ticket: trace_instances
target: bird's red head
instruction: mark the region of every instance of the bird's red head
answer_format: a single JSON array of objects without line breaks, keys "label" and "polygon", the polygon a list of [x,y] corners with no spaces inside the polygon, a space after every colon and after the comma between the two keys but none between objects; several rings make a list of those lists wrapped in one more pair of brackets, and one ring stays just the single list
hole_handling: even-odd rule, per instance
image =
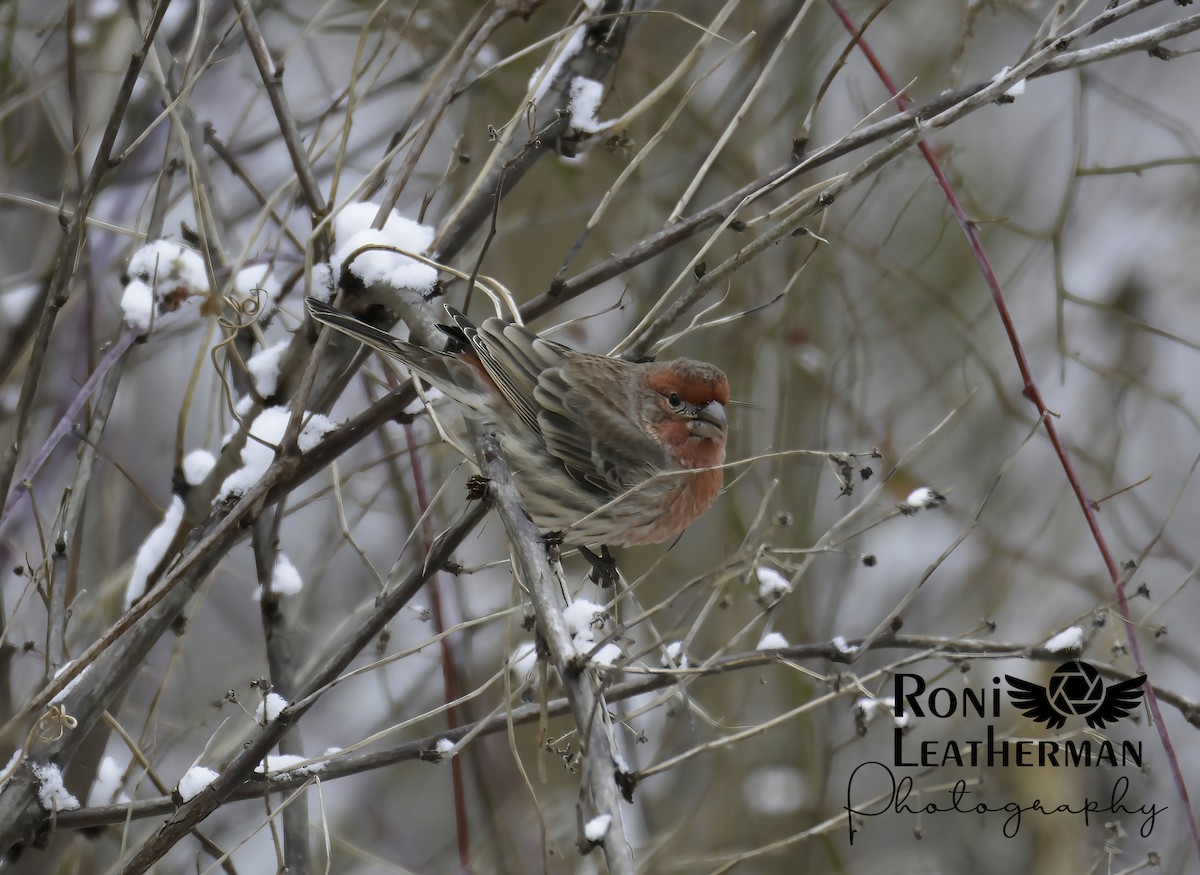
[{"label": "bird's red head", "polygon": [[712,364],[686,359],[678,359],[648,366],[646,385],[652,394],[648,428],[686,468],[716,467],[723,463],[727,428],[725,406],[729,400],[729,385],[726,375]]}]

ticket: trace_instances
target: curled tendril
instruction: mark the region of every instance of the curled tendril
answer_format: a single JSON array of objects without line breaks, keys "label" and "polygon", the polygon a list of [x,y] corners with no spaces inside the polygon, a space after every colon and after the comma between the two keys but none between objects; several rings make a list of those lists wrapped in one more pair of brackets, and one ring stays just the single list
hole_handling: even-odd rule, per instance
[{"label": "curled tendril", "polygon": [[[236,299],[226,295],[223,299],[234,312],[235,317],[229,317],[222,314],[217,314],[217,323],[227,333],[223,339],[215,343],[208,352],[215,372],[224,385],[226,396],[232,413],[232,400],[235,396],[234,387],[229,383],[221,365],[220,353],[225,352],[227,356],[231,350],[234,356],[241,360],[233,344],[241,331],[251,327],[264,315],[265,303],[269,299],[265,289],[256,287],[250,290],[253,296]],[[242,362],[243,369],[246,363]]]},{"label": "curled tendril", "polygon": [[253,325],[263,316],[268,295],[265,289],[255,287],[250,290],[251,294],[241,299],[235,299],[226,295],[224,300],[234,312],[235,316],[231,318],[224,315],[218,315],[217,320],[221,327],[233,332],[240,331]]},{"label": "curled tendril", "polygon": [[76,719],[68,714],[64,706],[60,702],[51,705],[34,726],[34,732],[40,741],[47,743],[59,740],[67,730],[74,730],[78,724]]},{"label": "curled tendril", "polygon": [[31,742],[36,738],[39,742],[48,743],[57,741],[69,730],[75,729],[78,725],[78,721],[68,714],[62,703],[53,703],[47,710],[30,728],[23,743],[7,768],[0,775],[0,786],[8,781],[25,761]]}]

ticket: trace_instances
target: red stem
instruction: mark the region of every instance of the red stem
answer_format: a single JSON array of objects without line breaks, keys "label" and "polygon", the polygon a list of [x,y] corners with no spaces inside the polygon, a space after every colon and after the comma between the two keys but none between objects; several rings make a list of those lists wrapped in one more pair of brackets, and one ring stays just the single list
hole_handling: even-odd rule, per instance
[{"label": "red stem", "polygon": [[[1038,389],[1001,288],[975,230],[952,186],[926,142],[920,139],[916,145],[929,166],[973,252],[983,274],[1011,345],[1023,383],[1023,394],[1035,406],[1100,553],[1116,592],[1118,612],[1123,620],[1131,654],[1138,672],[1147,676],[1134,624],[1131,619],[1124,580],[1099,525],[1094,505],[1087,497],[1058,433],[1053,416],[1046,406]],[[1200,832],[1175,750],[1169,736],[1152,684],[1146,683],[1145,689],[1150,710],[1187,818],[1194,845],[1200,859]],[[838,0],[826,0],[829,6],[858,44],[859,48],[902,113],[912,102],[897,87],[853,21]]]},{"label": "red stem", "polygon": [[[448,637],[444,635],[445,625],[439,584],[441,576],[439,572],[431,577],[428,586],[435,629],[440,638],[441,664],[445,701],[455,702],[459,697],[454,655]],[[455,755],[450,761],[455,814],[457,845],[461,866],[464,872],[471,873],[470,841],[460,757]],[[429,501],[412,426],[405,423],[404,428],[421,523],[424,544],[432,544],[433,536],[427,516]],[[450,705],[447,710],[447,727],[452,730],[461,726],[457,705]]]}]

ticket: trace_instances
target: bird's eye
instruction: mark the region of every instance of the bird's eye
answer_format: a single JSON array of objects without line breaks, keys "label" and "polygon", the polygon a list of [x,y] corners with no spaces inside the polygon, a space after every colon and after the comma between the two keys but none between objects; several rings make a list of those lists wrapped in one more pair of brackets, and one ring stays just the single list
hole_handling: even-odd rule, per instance
[{"label": "bird's eye", "polygon": [[671,393],[668,397],[668,402],[672,408],[676,408],[680,406],[682,402],[680,396],[676,393]]}]

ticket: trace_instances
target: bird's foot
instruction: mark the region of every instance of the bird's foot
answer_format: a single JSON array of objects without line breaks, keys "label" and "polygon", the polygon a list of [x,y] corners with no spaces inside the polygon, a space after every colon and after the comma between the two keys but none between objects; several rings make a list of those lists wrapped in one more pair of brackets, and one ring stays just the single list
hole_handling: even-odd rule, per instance
[{"label": "bird's foot", "polygon": [[551,561],[556,563],[560,561],[561,557],[561,547],[563,543],[565,533],[562,531],[554,531],[543,534],[543,540],[547,554]]},{"label": "bird's foot", "polygon": [[483,499],[487,496],[488,486],[490,482],[489,478],[479,475],[473,475],[468,478],[466,483],[467,489],[467,499],[471,501]]},{"label": "bird's foot", "polygon": [[581,556],[586,559],[591,566],[592,570],[588,578],[594,583],[598,583],[604,588],[608,588],[614,585],[619,579],[619,572],[614,558],[606,545],[602,545],[598,555],[582,545],[579,549]]}]

